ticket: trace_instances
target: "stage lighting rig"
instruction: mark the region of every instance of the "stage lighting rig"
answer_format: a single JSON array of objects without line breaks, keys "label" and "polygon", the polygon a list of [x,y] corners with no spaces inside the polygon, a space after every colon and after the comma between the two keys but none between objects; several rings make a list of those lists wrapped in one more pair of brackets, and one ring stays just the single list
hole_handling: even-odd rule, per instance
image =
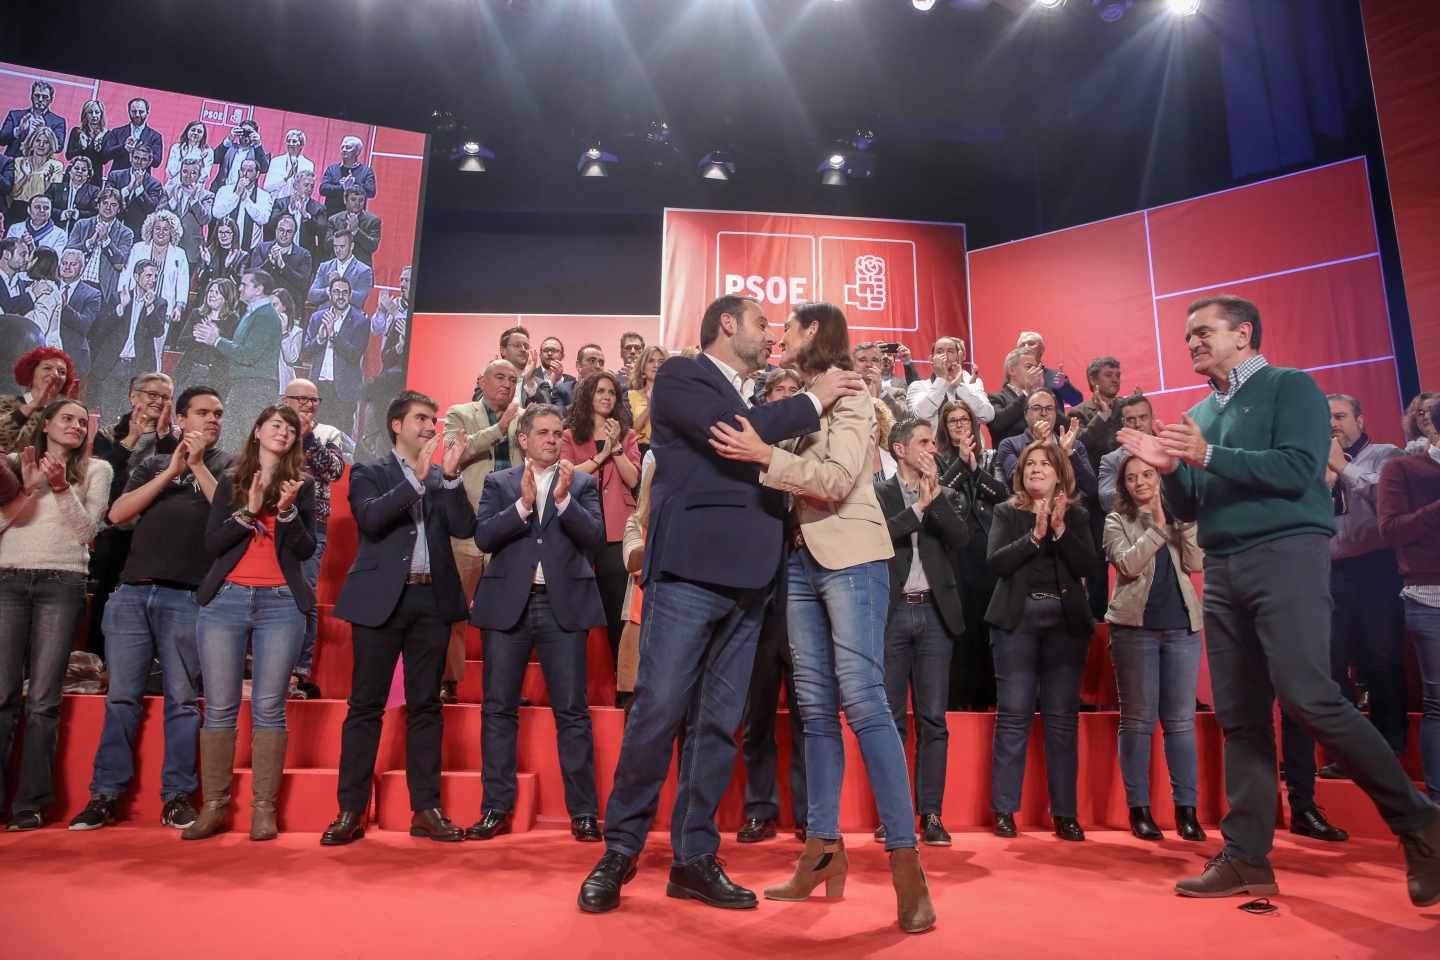
[{"label": "stage lighting rig", "polygon": [[1201,5],[1200,0],[1167,0],[1167,8],[1171,14],[1181,17],[1194,15],[1198,13]]},{"label": "stage lighting rig", "polygon": [[582,151],[577,164],[577,173],[583,178],[601,178],[609,176],[610,168],[621,161],[617,155],[604,151],[597,140],[588,146]]},{"label": "stage lighting rig", "polygon": [[485,147],[478,140],[468,139],[461,143],[459,147],[452,155],[460,172],[473,173],[485,173],[487,169],[487,161],[493,161],[495,157],[494,153]]},{"label": "stage lighting rig", "polygon": [[698,173],[702,179],[714,181],[725,182],[734,178],[736,171],[736,165],[730,152],[718,149],[706,154],[700,161],[698,165]]}]

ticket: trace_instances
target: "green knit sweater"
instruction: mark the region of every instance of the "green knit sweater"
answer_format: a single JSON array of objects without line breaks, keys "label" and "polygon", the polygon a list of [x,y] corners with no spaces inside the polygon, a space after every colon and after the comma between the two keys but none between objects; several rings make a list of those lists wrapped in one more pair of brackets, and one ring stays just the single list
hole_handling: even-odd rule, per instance
[{"label": "green knit sweater", "polygon": [[1311,377],[1301,370],[1268,366],[1251,375],[1223,408],[1212,394],[1188,411],[1212,447],[1211,462],[1204,470],[1183,464],[1164,480],[1164,494],[1176,518],[1197,521],[1199,544],[1208,552],[1226,556],[1275,539],[1300,534],[1333,535],[1333,500],[1323,481],[1330,443],[1329,409],[1323,393]]}]

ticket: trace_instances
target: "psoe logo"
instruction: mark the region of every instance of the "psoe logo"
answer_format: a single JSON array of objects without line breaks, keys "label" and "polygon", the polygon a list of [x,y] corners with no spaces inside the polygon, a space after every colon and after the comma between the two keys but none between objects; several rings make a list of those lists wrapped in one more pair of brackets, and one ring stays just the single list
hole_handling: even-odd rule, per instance
[{"label": "psoe logo", "polygon": [[866,254],[857,257],[854,264],[855,282],[844,284],[844,298],[845,304],[863,311],[883,311],[887,303],[887,281],[886,277],[887,265],[883,257],[873,254]]}]

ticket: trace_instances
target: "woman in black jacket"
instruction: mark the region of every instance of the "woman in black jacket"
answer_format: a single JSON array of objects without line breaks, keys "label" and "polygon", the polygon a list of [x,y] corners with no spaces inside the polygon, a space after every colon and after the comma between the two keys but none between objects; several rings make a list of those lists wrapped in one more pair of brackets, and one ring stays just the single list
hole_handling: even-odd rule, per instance
[{"label": "woman in black jacket", "polygon": [[204,804],[198,819],[181,834],[184,839],[204,839],[227,828],[237,725],[247,647],[252,648],[253,808],[251,840],[273,839],[277,833],[275,804],[287,750],[286,703],[291,676],[303,645],[306,613],[314,607],[314,595],[301,566],[315,551],[314,486],[304,480],[300,420],[292,408],[272,405],[260,413],[236,465],[223,475],[214,492],[206,533],[207,549],[215,559],[197,591],[198,603],[197,643],[206,696],[205,720],[200,734],[201,776]]},{"label": "woman in black jacket", "polygon": [[984,449],[973,411],[961,400],[946,400],[937,417],[943,429],[937,433],[937,459],[940,464],[941,484],[957,491],[956,507],[970,534],[966,544],[953,558],[961,590],[965,631],[957,641],[952,659],[948,710],[985,712],[994,708],[996,701],[995,679],[988,624],[984,616],[997,582],[987,563],[987,546],[994,508],[1010,496],[1010,492],[994,473],[994,449]]},{"label": "woman in black jacket", "polygon": [[1085,838],[1077,819],[1078,719],[1080,688],[1093,623],[1083,578],[1097,560],[1085,509],[1075,504],[1075,478],[1067,457],[1050,441],[1036,441],[1022,451],[1014,481],[1015,496],[996,508],[988,541],[988,563],[999,580],[985,616],[990,625],[998,695],[992,764],[992,806],[997,836],[1016,836],[1014,815],[1020,806],[1027,745],[1038,692],[1044,720],[1045,754],[1051,813],[1057,837],[1078,842]]}]

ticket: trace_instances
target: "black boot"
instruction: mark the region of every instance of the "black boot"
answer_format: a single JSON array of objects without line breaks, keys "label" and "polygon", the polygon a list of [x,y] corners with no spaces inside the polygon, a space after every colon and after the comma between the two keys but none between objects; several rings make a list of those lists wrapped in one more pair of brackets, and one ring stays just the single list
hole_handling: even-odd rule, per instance
[{"label": "black boot", "polygon": [[1129,808],[1129,820],[1132,834],[1139,839],[1150,841],[1159,841],[1163,839],[1163,834],[1153,819],[1148,806],[1134,806]]},{"label": "black boot", "polygon": [[1204,842],[1207,838],[1206,834],[1198,822],[1195,807],[1177,805],[1175,811],[1176,831],[1183,840],[1195,842]]}]

